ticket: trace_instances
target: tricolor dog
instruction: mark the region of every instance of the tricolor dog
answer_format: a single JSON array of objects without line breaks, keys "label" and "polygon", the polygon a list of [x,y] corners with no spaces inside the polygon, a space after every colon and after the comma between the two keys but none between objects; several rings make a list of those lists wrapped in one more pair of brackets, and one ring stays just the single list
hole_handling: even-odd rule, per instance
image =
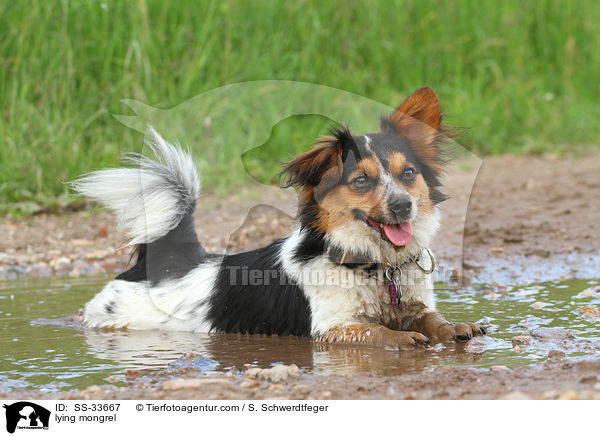
[{"label": "tricolor dog", "polygon": [[246,253],[220,255],[208,253],[197,239],[193,219],[201,182],[191,157],[153,132],[149,143],[156,156],[155,160],[139,155],[130,156],[133,167],[99,170],[73,181],[74,189],[116,212],[119,228],[126,232],[136,250],[137,264],[108,283],[84,308],[84,323],[90,327],[308,336],[318,341],[362,344],[403,349],[436,341],[465,341],[486,331],[474,323],[449,323],[436,311],[431,274],[435,263],[429,247],[440,222],[439,204],[446,198],[440,183],[444,162],[440,148],[444,137],[439,102],[436,93],[428,87],[417,90],[393,114],[382,118],[379,132],[357,134],[346,128],[333,130],[310,150],[289,162],[282,171],[288,185],[299,189],[298,226],[291,234],[265,247]]}]

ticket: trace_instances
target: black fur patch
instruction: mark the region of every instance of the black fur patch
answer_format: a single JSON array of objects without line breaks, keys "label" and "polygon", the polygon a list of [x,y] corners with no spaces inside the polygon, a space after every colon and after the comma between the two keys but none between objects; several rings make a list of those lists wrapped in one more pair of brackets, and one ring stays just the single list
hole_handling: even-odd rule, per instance
[{"label": "black fur patch", "polygon": [[116,305],[115,301],[111,301],[105,305],[105,311],[109,314],[110,314],[114,313],[115,303]]},{"label": "black fur patch", "polygon": [[279,240],[266,247],[246,253],[225,256],[216,280],[213,292],[210,297],[207,318],[211,323],[213,331],[229,333],[281,335],[310,336],[311,322],[311,314],[308,301],[300,287],[291,281],[279,265],[279,254],[283,239]]},{"label": "black fur patch", "polygon": [[176,279],[184,276],[204,260],[212,255],[208,254],[198,241],[194,226],[194,216],[190,214],[184,217],[177,227],[161,238],[149,244],[142,244],[136,247],[137,255],[137,262],[132,268],[116,277],[116,279],[137,282],[148,280],[153,285],[168,279]]},{"label": "black fur patch", "polygon": [[304,229],[304,236],[297,246],[294,251],[294,258],[302,263],[305,263],[320,255],[323,255],[326,251],[325,235],[306,226]]}]

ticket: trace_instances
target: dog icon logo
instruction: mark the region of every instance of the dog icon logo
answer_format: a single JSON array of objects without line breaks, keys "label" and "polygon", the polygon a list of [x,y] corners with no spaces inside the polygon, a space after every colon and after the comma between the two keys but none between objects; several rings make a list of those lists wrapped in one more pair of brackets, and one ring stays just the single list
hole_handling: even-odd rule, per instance
[{"label": "dog icon logo", "polygon": [[2,405],[6,410],[6,428],[9,433],[14,433],[17,428],[22,429],[48,429],[50,416],[51,412],[43,407],[31,402],[21,401],[23,402],[17,402],[10,405]]}]

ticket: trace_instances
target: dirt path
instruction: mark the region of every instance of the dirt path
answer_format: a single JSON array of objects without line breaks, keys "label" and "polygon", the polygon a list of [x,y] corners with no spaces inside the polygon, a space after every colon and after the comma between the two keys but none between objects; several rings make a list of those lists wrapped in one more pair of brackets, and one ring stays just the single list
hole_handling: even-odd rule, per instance
[{"label": "dirt path", "polygon": [[248,371],[244,375],[218,374],[208,376],[189,371],[183,371],[170,380],[159,381],[134,371],[128,371],[128,387],[118,388],[112,385],[92,386],[84,390],[56,393],[22,390],[16,390],[0,396],[5,398],[54,399],[146,399],[150,400],[183,399],[249,399],[253,400],[268,399],[316,400],[323,399],[522,399],[600,399],[600,360],[592,360],[573,362],[557,357],[540,364],[510,369],[503,367],[493,367],[489,369],[478,369],[449,366],[439,368],[431,372],[398,376],[318,376],[298,374],[297,368],[281,366],[281,371],[265,376]]},{"label": "dirt path", "polygon": [[597,227],[600,220],[600,154],[576,158],[562,158],[518,157],[506,156],[484,160],[469,205],[465,228],[464,249],[465,263],[482,269],[478,277],[487,281],[495,275],[493,269],[497,264],[507,272],[494,279],[523,277],[531,282],[561,277],[596,277],[600,275],[600,232]]}]

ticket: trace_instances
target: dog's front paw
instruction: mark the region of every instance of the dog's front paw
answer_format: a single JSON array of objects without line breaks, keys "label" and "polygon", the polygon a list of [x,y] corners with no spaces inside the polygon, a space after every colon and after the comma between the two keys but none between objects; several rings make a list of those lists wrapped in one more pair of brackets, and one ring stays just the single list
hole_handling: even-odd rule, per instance
[{"label": "dog's front paw", "polygon": [[361,344],[374,346],[397,350],[409,349],[429,344],[430,340],[423,334],[413,331],[403,331],[393,330],[381,325],[369,323],[356,323],[358,324],[340,325],[329,330],[318,338],[319,342],[338,343]]},{"label": "dog's front paw", "polygon": [[453,341],[462,342],[466,342],[476,336],[485,335],[486,331],[484,327],[474,323],[444,323],[439,325],[435,331],[433,331],[431,335],[433,340],[443,342],[449,342]]},{"label": "dog's front paw", "polygon": [[372,336],[371,344],[388,349],[401,350],[412,349],[424,346],[430,343],[429,338],[422,334],[414,331],[398,331],[389,329],[385,327],[381,327],[380,329],[376,329],[371,332]]}]

